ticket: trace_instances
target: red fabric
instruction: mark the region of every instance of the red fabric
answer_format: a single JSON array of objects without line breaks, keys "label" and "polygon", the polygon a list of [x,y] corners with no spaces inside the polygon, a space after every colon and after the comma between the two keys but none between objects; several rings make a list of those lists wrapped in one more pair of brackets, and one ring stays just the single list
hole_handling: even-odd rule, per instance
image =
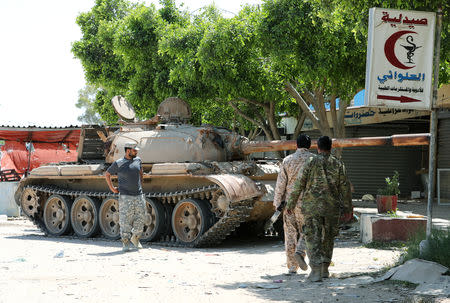
[{"label": "red fabric", "polygon": [[[71,140],[65,140],[64,147],[62,143],[33,143],[33,149],[31,150],[29,171],[39,166],[51,163],[66,162],[72,162],[77,161],[77,151],[76,151],[79,138],[71,138]],[[15,136],[15,141],[6,141],[4,146],[0,147],[1,154],[0,165],[0,170],[15,169],[19,174],[23,174],[27,171],[29,155],[25,142],[17,142],[16,140],[23,135]],[[46,137],[41,134],[35,134],[38,132],[33,132],[33,138],[37,141],[41,140],[45,141],[49,141],[56,139],[56,135],[50,132],[49,137]],[[9,135],[6,137],[3,133],[0,138],[8,140]],[[78,134],[81,134],[79,130],[73,132]],[[68,131],[64,131],[66,135]],[[12,133],[17,133],[13,131]]]}]

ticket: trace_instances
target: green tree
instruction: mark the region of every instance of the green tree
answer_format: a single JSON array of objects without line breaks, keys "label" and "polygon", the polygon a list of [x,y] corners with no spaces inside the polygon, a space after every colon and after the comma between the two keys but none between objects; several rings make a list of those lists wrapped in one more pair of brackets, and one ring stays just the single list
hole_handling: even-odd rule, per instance
[{"label": "green tree", "polygon": [[437,12],[440,7],[442,10],[442,22],[443,20],[441,35],[440,61],[439,72],[439,84],[448,83],[450,76],[450,36],[449,32],[450,12],[450,2],[445,0],[372,0],[366,1],[344,0],[313,0],[315,6],[320,9],[322,19],[330,26],[336,27],[345,26],[354,34],[355,42],[359,44],[365,50],[368,32],[368,27],[369,9],[373,7],[379,7],[406,10]]},{"label": "green tree", "polygon": [[148,118],[155,114],[162,96],[166,97],[171,95],[174,90],[167,81],[171,62],[158,53],[158,41],[168,24],[185,22],[186,18],[175,6],[174,0],[161,0],[162,8],[157,10],[154,5],[147,7],[141,4],[133,4],[123,0],[96,0],[94,7],[88,12],[80,14],[77,19],[77,23],[80,27],[83,35],[81,39],[73,43],[72,50],[75,56],[81,60],[85,73],[86,78],[89,82],[103,88],[97,92],[95,104],[100,116],[109,123],[117,122],[117,117],[110,103],[112,97],[119,94],[125,96],[135,108],[138,118]]},{"label": "green tree", "polygon": [[241,132],[252,130],[251,135],[256,135],[259,127],[265,134],[268,139],[281,139],[277,127],[279,120],[278,112],[289,109],[285,104],[290,102],[282,88],[278,75],[271,67],[268,61],[263,58],[260,43],[256,29],[261,13],[257,7],[246,7],[236,16],[230,19],[222,17],[215,7],[206,7],[203,12],[194,18],[190,26],[179,28],[173,28],[162,40],[160,49],[171,56],[176,64],[171,71],[170,81],[179,88],[178,94],[198,102],[194,102],[203,113],[202,121],[220,125],[226,120],[230,126],[237,127]]},{"label": "green tree", "polygon": [[[317,128],[325,135],[336,137],[345,137],[344,121],[345,111],[353,95],[364,86],[364,73],[358,73],[359,70],[364,70],[365,63],[364,50],[355,41],[353,33],[346,27],[339,27],[328,24],[321,17],[320,8],[314,7],[310,2],[295,0],[268,0],[263,3],[262,9],[264,14],[260,22],[259,29],[266,57],[273,62],[274,67],[283,75],[285,89],[294,98],[298,105]],[[331,121],[327,118],[325,103],[330,103]],[[339,109],[337,109],[337,98],[339,98]],[[314,110],[310,109],[311,104]]]},{"label": "green tree", "polygon": [[127,66],[122,57],[115,52],[114,45],[114,36],[119,24],[118,20],[123,20],[129,13],[133,7],[130,3],[124,0],[96,0],[94,7],[90,11],[82,13],[77,17],[76,22],[80,27],[82,34],[82,38],[72,44],[72,51],[76,58],[80,59],[84,70],[86,80],[95,86],[104,88],[97,92],[95,104],[98,111],[103,120],[112,123],[117,121],[117,117],[114,112],[110,104],[111,97],[117,94],[122,94],[127,88],[128,81],[135,72],[131,66]]},{"label": "green tree", "polygon": [[81,122],[87,124],[103,124],[103,122],[97,113],[95,106],[96,95],[98,90],[97,87],[88,84],[83,88],[79,90],[77,103],[75,105],[77,108],[84,109],[84,113],[76,119]]}]

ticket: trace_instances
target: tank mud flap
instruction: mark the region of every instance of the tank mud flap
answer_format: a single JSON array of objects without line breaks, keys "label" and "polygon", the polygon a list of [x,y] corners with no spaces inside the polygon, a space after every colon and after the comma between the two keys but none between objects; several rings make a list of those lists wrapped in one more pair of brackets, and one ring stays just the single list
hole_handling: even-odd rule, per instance
[{"label": "tank mud flap", "polygon": [[220,186],[228,200],[231,202],[235,202],[239,201],[252,199],[254,198],[263,196],[266,192],[265,187],[246,176],[237,174],[221,174],[219,175],[207,175],[206,178]]},{"label": "tank mud flap", "polygon": [[195,242],[192,246],[197,247],[205,247],[214,245],[219,243],[224,239],[232,232],[243,222],[248,218],[253,208],[255,201],[265,194],[265,187],[256,183],[252,180],[244,175],[230,174],[224,174],[220,175],[210,175],[206,176],[207,179],[219,185],[230,203],[223,216],[209,229],[203,234],[199,240]]}]

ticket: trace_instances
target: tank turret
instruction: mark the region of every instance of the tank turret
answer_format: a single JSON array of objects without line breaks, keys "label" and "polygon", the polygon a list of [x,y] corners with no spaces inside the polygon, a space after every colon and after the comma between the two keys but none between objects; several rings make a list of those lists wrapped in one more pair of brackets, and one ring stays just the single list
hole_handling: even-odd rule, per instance
[{"label": "tank turret", "polygon": [[173,162],[230,161],[244,158],[240,148],[242,143],[248,140],[244,137],[230,131],[210,126],[195,127],[187,123],[191,116],[191,109],[185,101],[179,98],[168,98],[160,104],[156,117],[151,120],[140,122],[136,120],[133,108],[123,97],[114,97],[112,103],[119,116],[125,120],[119,130],[107,139],[109,148],[106,155],[106,162],[111,163],[124,156],[124,143],[132,141],[136,142],[141,149],[140,156],[143,162],[147,164]]}]

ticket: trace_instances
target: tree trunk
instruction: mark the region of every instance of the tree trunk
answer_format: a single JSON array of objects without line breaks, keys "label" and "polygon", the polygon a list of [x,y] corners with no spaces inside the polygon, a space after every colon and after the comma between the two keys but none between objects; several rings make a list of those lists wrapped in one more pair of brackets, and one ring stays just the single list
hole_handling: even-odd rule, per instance
[{"label": "tree trunk", "polygon": [[[335,133],[337,138],[344,138],[345,136],[345,113],[349,103],[343,100],[340,100],[339,105],[339,111],[337,115],[337,124],[335,128]],[[338,147],[335,151],[335,155],[339,158],[341,158],[342,157],[343,149]]]},{"label": "tree trunk", "polygon": [[[239,101],[262,108],[264,110],[265,116],[264,118],[259,112],[255,112],[255,116],[259,119],[253,119],[241,112],[233,102],[230,103],[234,110],[244,118],[261,128],[265,134],[268,140],[279,140],[282,138],[280,137],[275,117],[275,105],[273,101],[271,101],[267,104],[244,98],[239,98]],[[275,153],[277,158],[284,158],[284,151],[277,151],[273,153]]]},{"label": "tree trunk", "polygon": [[[297,102],[297,103],[314,125],[322,134],[331,137],[333,137],[328,121],[324,104],[323,89],[316,89],[316,95],[313,95],[310,91],[306,90],[301,93],[298,92],[295,88],[290,82],[285,82],[285,88],[289,93]],[[314,106],[315,112],[310,109],[305,100],[306,99]]]},{"label": "tree trunk", "polygon": [[293,140],[296,140],[300,134],[305,120],[306,118],[306,113],[302,112],[297,117],[297,123],[294,132],[293,136]]}]

